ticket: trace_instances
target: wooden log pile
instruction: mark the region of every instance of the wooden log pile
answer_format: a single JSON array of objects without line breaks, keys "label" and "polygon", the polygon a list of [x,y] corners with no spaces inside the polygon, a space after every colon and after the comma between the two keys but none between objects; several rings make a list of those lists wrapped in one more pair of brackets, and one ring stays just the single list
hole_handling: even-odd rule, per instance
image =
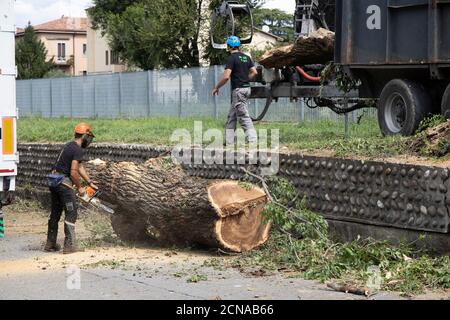
[{"label": "wooden log pile", "polygon": [[258,62],[266,68],[276,68],[281,69],[286,66],[299,66],[315,64],[325,64],[333,60],[334,56],[335,35],[334,32],[321,28],[307,37],[299,37],[294,44],[278,48],[273,49],[264,54]]}]

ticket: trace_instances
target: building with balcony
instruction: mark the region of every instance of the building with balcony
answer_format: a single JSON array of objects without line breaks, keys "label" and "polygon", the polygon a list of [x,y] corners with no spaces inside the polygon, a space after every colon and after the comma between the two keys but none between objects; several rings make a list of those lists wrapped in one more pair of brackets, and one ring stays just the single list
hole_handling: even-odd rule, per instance
[{"label": "building with balcony", "polygon": [[[58,68],[68,75],[75,76],[82,75],[87,73],[87,18],[65,17],[58,19],[34,26],[33,25],[37,38],[43,42],[47,50],[47,60],[53,59]],[[24,34],[24,29],[18,28],[16,34],[16,39],[20,39]]]}]

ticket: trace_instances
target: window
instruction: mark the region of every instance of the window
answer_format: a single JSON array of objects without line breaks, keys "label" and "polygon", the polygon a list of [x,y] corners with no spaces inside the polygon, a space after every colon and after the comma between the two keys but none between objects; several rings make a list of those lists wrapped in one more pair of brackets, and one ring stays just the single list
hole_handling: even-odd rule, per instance
[{"label": "window", "polygon": [[115,65],[119,64],[119,56],[117,52],[115,51],[111,51],[111,64]]},{"label": "window", "polygon": [[83,55],[86,56],[87,52],[87,44],[83,44]]},{"label": "window", "polygon": [[109,53],[108,49],[105,53],[105,64],[108,65],[109,65]]},{"label": "window", "polygon": [[58,61],[65,61],[66,59],[66,44],[64,43],[58,43],[58,58],[57,56]]}]

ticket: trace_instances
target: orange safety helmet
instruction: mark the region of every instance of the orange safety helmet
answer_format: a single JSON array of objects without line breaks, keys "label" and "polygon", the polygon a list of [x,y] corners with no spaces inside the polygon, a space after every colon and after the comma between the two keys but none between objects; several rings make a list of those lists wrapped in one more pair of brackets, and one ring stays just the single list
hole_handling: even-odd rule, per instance
[{"label": "orange safety helmet", "polygon": [[92,131],[93,131],[91,126],[89,124],[85,123],[79,123],[75,128],[74,132],[77,134],[81,134],[82,135],[87,134],[93,137],[95,137],[95,136]]}]

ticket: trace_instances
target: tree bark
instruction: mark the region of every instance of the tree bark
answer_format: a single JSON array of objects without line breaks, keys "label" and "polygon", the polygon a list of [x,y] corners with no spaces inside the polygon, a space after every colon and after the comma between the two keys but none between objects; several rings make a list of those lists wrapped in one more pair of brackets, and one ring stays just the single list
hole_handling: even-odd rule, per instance
[{"label": "tree bark", "polygon": [[420,155],[423,155],[435,157],[442,157],[446,155],[450,152],[450,120],[435,127],[427,129],[423,134],[419,134],[411,139],[409,147],[411,151]]},{"label": "tree bark", "polygon": [[321,28],[307,37],[299,37],[294,44],[278,48],[273,49],[264,54],[258,62],[266,68],[276,68],[281,69],[286,66],[300,66],[312,64],[324,64],[333,60],[334,56],[335,34],[328,30]]},{"label": "tree bark", "polygon": [[329,288],[339,292],[350,293],[352,294],[366,296],[366,297],[370,296],[370,291],[368,288],[362,287],[358,287],[354,285],[348,284],[347,284],[328,283],[327,286]]},{"label": "tree bark", "polygon": [[269,236],[270,224],[264,224],[261,213],[268,200],[264,191],[254,186],[246,189],[237,182],[218,180],[213,181],[188,176],[181,167],[172,163],[170,158],[159,158],[150,160],[144,164],[137,164],[128,162],[110,163],[98,160],[89,162],[86,166],[93,180],[97,181],[103,193],[100,198],[116,206],[116,213],[112,218],[113,228],[123,240],[152,240],[168,245],[174,244],[187,245],[197,244],[234,252],[248,251],[265,243]]}]

